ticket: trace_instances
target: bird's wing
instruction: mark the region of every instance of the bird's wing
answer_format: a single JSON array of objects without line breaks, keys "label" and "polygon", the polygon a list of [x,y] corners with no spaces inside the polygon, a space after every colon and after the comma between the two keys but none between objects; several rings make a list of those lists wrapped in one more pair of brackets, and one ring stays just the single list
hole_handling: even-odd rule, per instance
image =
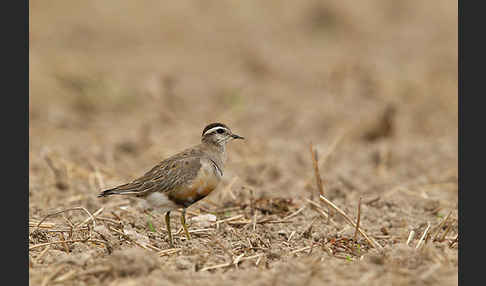
[{"label": "bird's wing", "polygon": [[171,157],[161,162],[143,175],[142,177],[138,178],[131,182],[103,192],[100,196],[104,196],[114,194],[132,194],[138,196],[145,196],[156,191],[163,192],[167,192],[183,185],[189,182],[196,177],[201,165],[199,152],[196,150],[186,150]]}]

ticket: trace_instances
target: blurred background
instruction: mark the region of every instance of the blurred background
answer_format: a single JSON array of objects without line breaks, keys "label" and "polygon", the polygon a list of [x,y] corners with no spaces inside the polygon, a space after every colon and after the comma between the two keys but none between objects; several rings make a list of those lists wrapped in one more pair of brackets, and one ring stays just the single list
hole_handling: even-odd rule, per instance
[{"label": "blurred background", "polygon": [[[198,1],[122,0],[48,1],[30,0],[29,58],[29,219],[40,219],[54,210],[82,206],[93,212],[104,206],[107,212],[114,210],[117,198],[105,204],[95,196],[102,189],[124,183],[141,175],[162,159],[199,142],[203,126],[216,121],[222,122],[247,140],[230,143],[223,187],[230,185],[234,195],[211,198],[215,204],[246,202],[249,188],[257,197],[272,196],[300,201],[317,191],[309,146],[312,142],[319,155],[319,164],[327,197],[352,214],[359,196],[371,201],[378,197],[377,205],[364,207],[363,223],[371,233],[379,233],[386,224],[388,234],[406,239],[411,227],[424,229],[427,221],[435,221],[452,209],[457,210],[458,72],[457,1],[385,0],[355,1],[255,1]],[[457,275],[457,251],[452,249],[452,272],[435,272],[445,279]],[[146,229],[145,217],[121,217],[127,222],[135,221],[141,230]],[[45,274],[39,267],[36,278],[40,281]]]},{"label": "blurred background", "polygon": [[[210,122],[221,121],[246,138],[246,143],[236,142],[230,148],[230,170],[249,184],[264,190],[298,193],[312,178],[309,142],[325,154],[339,141],[333,164],[324,170],[331,181],[334,175],[360,177],[369,184],[369,168],[384,149],[391,154],[393,169],[376,184],[398,181],[420,175],[429,178],[444,173],[446,178],[457,171],[458,100],[457,95],[457,3],[450,1],[393,1],[379,0],[354,3],[338,1],[112,1],[30,1],[30,102],[29,106],[31,175],[45,166],[45,155],[58,156],[74,181],[76,169],[90,171],[96,166],[106,171],[104,184],[111,186],[139,175],[164,157],[198,142],[202,128]],[[31,176],[31,189],[50,185],[51,171],[46,170],[45,176]],[[82,175],[75,192],[97,193]],[[42,196],[44,206],[49,196]]]},{"label": "blurred background", "polygon": [[[355,148],[374,149],[369,143],[385,140],[395,151],[397,159],[401,153],[409,160],[425,161],[442,150],[439,160],[405,172],[419,174],[433,165],[454,168],[457,162],[458,103],[457,62],[457,3],[450,1],[394,1],[378,0],[362,2],[324,1],[113,1],[34,1],[30,3],[30,84],[29,107],[31,168],[36,168],[36,159],[46,152],[58,153],[79,165],[97,164],[114,170],[106,183],[111,185],[128,176],[136,176],[163,157],[198,142],[202,128],[211,122],[220,120],[248,139],[244,144],[238,142],[229,148],[238,151],[232,162],[247,161],[244,167],[255,170],[265,160],[279,171],[302,177],[311,169],[301,169],[311,163],[308,148],[310,141],[325,152],[344,132],[349,140],[339,146],[353,146],[354,153],[340,152],[351,165],[362,153]],[[241,170],[240,177],[252,177]]]}]

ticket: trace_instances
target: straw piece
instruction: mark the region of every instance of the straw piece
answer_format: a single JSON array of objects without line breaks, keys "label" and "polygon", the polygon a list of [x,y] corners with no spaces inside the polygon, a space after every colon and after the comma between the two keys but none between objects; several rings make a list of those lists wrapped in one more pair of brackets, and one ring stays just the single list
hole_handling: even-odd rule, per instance
[{"label": "straw piece", "polygon": [[414,230],[411,230],[408,237],[406,244],[406,245],[410,245],[410,242],[414,239],[415,235],[416,234]]},{"label": "straw piece", "polygon": [[427,234],[431,226],[431,225],[429,222],[419,241],[416,246],[416,249],[419,249],[422,245]]},{"label": "straw piece", "polygon": [[356,225],[354,236],[354,241],[357,241],[357,236],[360,222],[361,210],[361,197],[359,198],[358,207],[358,215]]},{"label": "straw piece", "polygon": [[[344,217],[346,221],[354,227],[356,227],[356,224],[352,221],[350,217],[346,215],[346,213],[339,208],[333,203],[322,195],[320,195],[320,199],[322,200]],[[372,246],[381,250],[383,247],[371,237],[368,236],[361,228],[357,228],[359,232],[370,244]]]},{"label": "straw piece", "polygon": [[264,255],[263,254],[259,254],[247,257],[241,257],[245,254],[242,254],[237,257],[229,263],[227,263],[211,266],[203,268],[200,270],[201,272],[215,269],[222,268],[230,266],[235,265],[243,261],[249,260],[252,259],[259,258]]}]

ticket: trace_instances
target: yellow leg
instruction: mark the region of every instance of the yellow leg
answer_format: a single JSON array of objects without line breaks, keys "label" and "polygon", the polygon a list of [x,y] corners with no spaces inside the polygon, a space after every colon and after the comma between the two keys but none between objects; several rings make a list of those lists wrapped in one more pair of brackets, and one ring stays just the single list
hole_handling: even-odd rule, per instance
[{"label": "yellow leg", "polygon": [[191,237],[187,228],[185,217],[186,211],[185,207],[182,212],[181,219],[181,223],[187,238],[189,241],[191,238]]},{"label": "yellow leg", "polygon": [[166,226],[169,238],[169,243],[171,248],[175,248],[174,247],[172,236],[170,224],[170,211],[168,211],[165,216],[165,218]]}]

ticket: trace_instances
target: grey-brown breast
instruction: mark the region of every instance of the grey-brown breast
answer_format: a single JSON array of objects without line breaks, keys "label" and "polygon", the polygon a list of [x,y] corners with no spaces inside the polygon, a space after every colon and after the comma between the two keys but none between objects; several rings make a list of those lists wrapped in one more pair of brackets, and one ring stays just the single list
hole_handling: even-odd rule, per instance
[{"label": "grey-brown breast", "polygon": [[214,161],[206,157],[202,157],[200,160],[201,165],[195,177],[182,186],[177,187],[171,190],[167,193],[170,200],[178,205],[187,207],[205,197],[215,190],[221,179],[221,176],[218,168],[215,164]]}]

